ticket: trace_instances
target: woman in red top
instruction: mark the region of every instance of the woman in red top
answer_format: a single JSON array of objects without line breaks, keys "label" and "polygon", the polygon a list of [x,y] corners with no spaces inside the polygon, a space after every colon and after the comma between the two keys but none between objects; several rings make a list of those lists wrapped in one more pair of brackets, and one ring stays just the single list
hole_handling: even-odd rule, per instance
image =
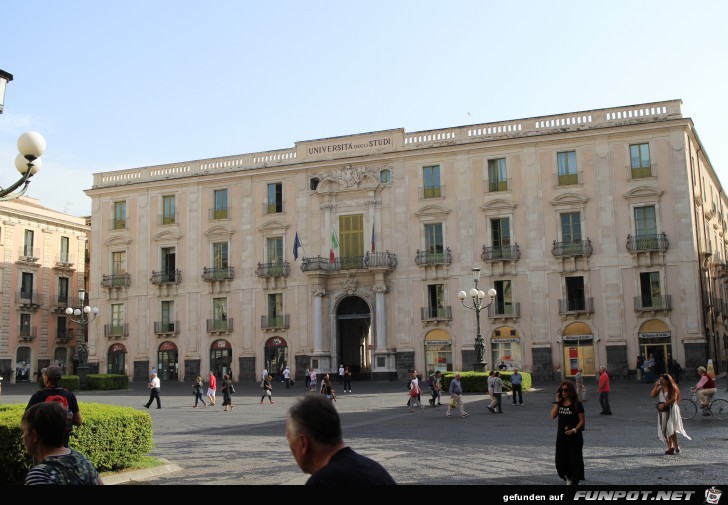
[{"label": "woman in red top", "polygon": [[600,375],[598,385],[599,396],[599,400],[602,410],[600,413],[602,415],[612,415],[609,400],[610,383],[608,373],[607,375],[606,367],[602,366],[600,369]]}]

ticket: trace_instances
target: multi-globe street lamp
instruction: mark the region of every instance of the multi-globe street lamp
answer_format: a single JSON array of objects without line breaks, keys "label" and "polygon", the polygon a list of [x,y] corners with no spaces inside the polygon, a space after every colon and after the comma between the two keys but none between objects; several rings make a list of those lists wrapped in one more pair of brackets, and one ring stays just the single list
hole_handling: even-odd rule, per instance
[{"label": "multi-globe street lamp", "polygon": [[[485,372],[487,363],[484,360],[485,346],[484,341],[481,335],[480,320],[480,311],[489,307],[493,302],[498,292],[494,288],[490,288],[487,293],[490,299],[487,304],[483,304],[486,293],[478,289],[478,285],[481,269],[473,267],[472,272],[475,287],[470,289],[468,293],[461,291],[458,293],[458,297],[466,308],[474,310],[476,315],[476,327],[475,348],[476,358],[473,367],[475,372]],[[469,295],[472,300],[472,305],[466,304],[465,300]]]},{"label": "multi-globe street lamp", "polygon": [[65,311],[70,320],[74,322],[81,327],[81,342],[77,343],[77,352],[79,364],[77,371],[80,381],[80,385],[82,389],[86,389],[89,370],[87,363],[88,353],[88,349],[87,345],[88,339],[88,324],[96,318],[99,312],[99,308],[85,305],[85,296],[86,294],[84,289],[78,289],[79,304],[83,306],[78,308],[67,307]]}]

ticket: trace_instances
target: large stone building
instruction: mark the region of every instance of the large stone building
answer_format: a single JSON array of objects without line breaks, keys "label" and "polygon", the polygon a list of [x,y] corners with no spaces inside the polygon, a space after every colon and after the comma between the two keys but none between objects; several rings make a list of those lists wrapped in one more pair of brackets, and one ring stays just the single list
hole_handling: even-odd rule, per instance
[{"label": "large stone building", "polygon": [[85,287],[87,268],[85,262],[90,227],[86,218],[75,217],[43,207],[37,199],[23,197],[0,202],[0,252],[3,256],[0,271],[0,374],[5,380],[37,381],[39,369],[56,363],[69,373],[73,372],[74,360],[78,365],[76,351],[83,338],[82,330],[64,313],[67,307],[80,307],[78,290]]},{"label": "large stone building", "polygon": [[[188,380],[210,369],[243,380],[256,380],[262,367],[275,371],[289,364],[299,378],[308,365],[328,373],[343,363],[376,378],[393,378],[408,370],[473,370],[476,356],[477,315],[485,342],[485,362],[517,366],[539,377],[572,376],[580,366],[588,376],[605,364],[614,376],[634,375],[638,353],[654,354],[660,370],[672,358],[690,368],[712,359],[717,369],[725,364],[726,196],[690,119],[682,116],[680,100],[659,102],[409,133],[396,129],[299,142],[287,149],[93,174],[91,237],[91,302],[102,310],[96,324],[91,324],[90,364],[103,371],[128,373],[133,380],[145,380],[154,365],[165,380]],[[498,291],[493,303],[481,313],[462,307],[457,292],[474,287],[472,268],[482,269],[478,289]]]}]

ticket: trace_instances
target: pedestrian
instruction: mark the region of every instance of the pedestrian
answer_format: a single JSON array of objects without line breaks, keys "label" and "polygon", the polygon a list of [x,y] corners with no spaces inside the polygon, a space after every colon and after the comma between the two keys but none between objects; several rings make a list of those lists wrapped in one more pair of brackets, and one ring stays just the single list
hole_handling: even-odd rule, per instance
[{"label": "pedestrian", "polygon": [[599,398],[600,405],[602,410],[600,413],[602,415],[612,415],[612,414],[609,402],[610,380],[605,366],[600,366],[600,375],[598,384]]},{"label": "pedestrian", "polygon": [[420,398],[421,392],[419,385],[418,379],[416,375],[416,370],[410,370],[409,393],[409,413],[413,413],[415,405],[419,407],[420,411],[424,411],[424,407],[422,406]]},{"label": "pedestrian", "polygon": [[700,378],[698,382],[695,386],[691,388],[691,392],[695,392],[697,391],[703,412],[703,416],[710,416],[709,407],[710,400],[717,391],[714,379],[708,374],[706,368],[700,365],[697,370],[700,375]]},{"label": "pedestrian", "polygon": [[261,375],[261,388],[263,384],[263,383],[268,377],[269,374],[267,369],[265,366],[264,368]]},{"label": "pedestrian", "polygon": [[233,410],[232,399],[232,394],[234,390],[230,376],[228,374],[224,374],[223,379],[221,390],[223,394],[223,401],[222,406],[224,407],[224,411]]},{"label": "pedestrian", "polygon": [[97,471],[88,459],[74,450],[63,445],[66,436],[67,414],[61,403],[52,401],[33,404],[23,414],[21,422],[22,442],[27,452],[33,457],[34,465],[26,474],[24,484],[29,485],[104,485]]},{"label": "pedestrian", "polygon": [[202,402],[203,405],[206,409],[207,405],[203,398],[203,393],[204,387],[203,380],[201,376],[197,376],[197,377],[193,386],[193,393],[195,396],[195,403],[193,408],[198,408],[198,402]]},{"label": "pedestrian", "polygon": [[310,382],[310,371],[308,367],[307,366],[304,372],[305,388],[309,388]]},{"label": "pedestrian", "polygon": [[655,360],[652,354],[649,354],[643,365],[645,381],[647,383],[652,384],[655,364]]},{"label": "pedestrian", "polygon": [[584,382],[582,372],[582,368],[578,368],[577,373],[575,376],[575,385],[578,399],[582,403],[586,401],[586,393],[587,393]]},{"label": "pedestrian", "polygon": [[430,378],[430,382],[431,394],[432,397],[429,401],[431,406],[441,406],[441,391],[442,387],[441,382],[441,370],[436,370]]},{"label": "pedestrian", "polygon": [[311,367],[309,378],[309,383],[310,391],[316,391],[317,383],[317,378],[315,370]]},{"label": "pedestrian", "polygon": [[516,400],[516,396],[518,396],[518,405],[523,405],[522,390],[522,376],[519,372],[517,366],[511,376],[512,392],[512,401],[513,405],[517,405]]},{"label": "pedestrian", "polygon": [[40,374],[38,380],[38,387],[40,391],[46,387],[45,382],[45,375],[47,371],[47,367],[45,367],[41,369]]},{"label": "pedestrian", "polygon": [[351,370],[349,366],[345,366],[344,377],[344,392],[351,392],[351,377],[352,375]]},{"label": "pedestrian", "polygon": [[363,486],[396,485],[395,481],[382,465],[374,460],[359,454],[343,443],[340,419],[338,413],[332,403],[319,395],[304,395],[289,409],[286,426],[286,437],[294,459],[303,472],[311,475],[305,485],[318,485],[331,487],[348,486]]},{"label": "pedestrian", "polygon": [[209,370],[208,379],[208,385],[207,392],[208,402],[210,406],[215,406],[216,398],[216,387],[217,383],[216,378],[213,372]]},{"label": "pedestrian", "polygon": [[645,358],[643,354],[639,354],[637,357],[637,361],[636,365],[637,369],[637,377],[640,382],[644,382],[644,366]]},{"label": "pedestrian", "polygon": [[157,375],[158,373],[157,367],[155,367],[157,366],[153,367],[150,373],[150,375],[153,374]]},{"label": "pedestrian", "polygon": [[456,373],[454,378],[451,381],[449,387],[450,399],[447,410],[447,417],[451,417],[451,409],[455,408],[459,408],[461,417],[467,417],[470,415],[465,411],[462,399],[461,373]]},{"label": "pedestrian", "polygon": [[343,365],[344,364],[340,364],[338,369],[339,383],[341,385],[343,385],[344,381],[344,377],[345,369]]},{"label": "pedestrian", "polygon": [[334,391],[331,384],[331,380],[329,374],[325,374],[321,382],[320,394],[335,402]]},{"label": "pedestrian", "polygon": [[503,383],[500,377],[500,372],[496,371],[494,374],[493,383],[493,395],[495,399],[495,405],[491,412],[496,413],[503,413],[502,406],[502,393]]},{"label": "pedestrian", "polygon": [[501,362],[498,367],[499,372],[500,371],[504,371],[507,370],[507,365],[503,362],[505,361],[501,361]]},{"label": "pedestrian", "polygon": [[678,363],[676,359],[672,359],[674,360],[670,364],[670,369],[669,373],[673,378],[676,384],[679,385],[682,372],[682,366]]},{"label": "pedestrian", "polygon": [[286,366],[283,371],[283,377],[286,389],[290,389],[290,370],[288,366]]},{"label": "pedestrian", "polygon": [[487,379],[487,385],[488,393],[490,398],[490,402],[487,408],[491,413],[495,413],[495,407],[497,404],[497,402],[493,392],[493,382],[495,378],[495,371],[491,370]]},{"label": "pedestrian", "polygon": [[263,404],[263,400],[267,397],[272,405],[275,403],[272,399],[272,377],[270,375],[263,380],[263,388],[264,390],[260,400],[260,404]]},{"label": "pedestrian", "polygon": [[556,393],[556,397],[551,412],[552,419],[558,417],[555,456],[555,463],[558,476],[565,481],[567,485],[576,485],[584,478],[583,439],[582,433],[585,427],[585,418],[584,407],[578,400],[574,383],[570,381],[562,381]]},{"label": "pedestrian", "polygon": [[658,398],[657,408],[658,414],[658,435],[659,439],[667,444],[666,455],[680,454],[680,450],[678,440],[678,433],[691,440],[685,431],[682,422],[679,405],[680,397],[680,392],[678,387],[673,378],[668,374],[662,374],[658,379],[653,388],[650,394],[651,398]]},{"label": "pedestrian", "polygon": [[[74,393],[62,387],[58,384],[62,376],[61,368],[57,366],[48,366],[41,380],[45,383],[45,388],[34,393],[26,406],[26,410],[36,404],[46,402],[50,400],[67,404],[66,421],[66,431],[63,443],[63,447],[68,447],[72,430],[74,426],[81,426],[83,422],[77,399]],[[61,399],[65,397],[65,402]]]},{"label": "pedestrian", "polygon": [[150,390],[150,396],[148,402],[144,406],[148,409],[152,403],[156,399],[157,409],[161,409],[161,402],[160,395],[161,383],[156,373],[152,373],[150,382],[148,383],[148,387]]}]

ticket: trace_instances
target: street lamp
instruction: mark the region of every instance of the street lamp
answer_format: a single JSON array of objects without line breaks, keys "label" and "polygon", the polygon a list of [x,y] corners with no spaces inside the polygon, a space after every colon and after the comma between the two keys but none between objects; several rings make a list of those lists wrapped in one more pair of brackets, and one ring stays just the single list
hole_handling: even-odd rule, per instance
[{"label": "street lamp", "polygon": [[[40,133],[32,131],[21,134],[17,143],[19,153],[16,158],[15,163],[16,169],[22,174],[19,180],[7,188],[0,187],[0,201],[14,200],[23,195],[27,190],[30,182],[29,178],[37,173],[41,166],[41,161],[40,157],[46,149],[46,141]],[[21,191],[13,192],[23,185]]]},{"label": "street lamp", "polygon": [[4,100],[6,87],[9,82],[13,80],[13,75],[0,69],[0,114],[2,114],[4,107]]},{"label": "street lamp", "polygon": [[69,316],[69,319],[77,324],[81,327],[82,335],[81,343],[79,343],[77,352],[79,360],[79,366],[77,371],[80,379],[80,385],[82,389],[86,389],[89,370],[87,363],[88,351],[87,347],[88,337],[87,325],[96,318],[99,312],[99,308],[85,305],[85,289],[78,289],[79,303],[83,306],[79,308],[66,307],[65,313]]},{"label": "street lamp", "polygon": [[[484,352],[485,348],[484,341],[481,335],[480,322],[480,311],[489,307],[493,302],[498,292],[494,288],[490,288],[487,293],[491,300],[484,306],[483,301],[485,294],[482,290],[478,290],[478,285],[481,269],[479,268],[472,268],[473,280],[475,284],[474,288],[470,289],[468,293],[461,291],[458,293],[458,297],[466,308],[474,310],[476,314],[476,322],[477,334],[475,340],[476,361],[473,366],[475,371],[485,372],[487,362],[484,361]],[[466,296],[472,297],[472,306],[465,303]]]}]

